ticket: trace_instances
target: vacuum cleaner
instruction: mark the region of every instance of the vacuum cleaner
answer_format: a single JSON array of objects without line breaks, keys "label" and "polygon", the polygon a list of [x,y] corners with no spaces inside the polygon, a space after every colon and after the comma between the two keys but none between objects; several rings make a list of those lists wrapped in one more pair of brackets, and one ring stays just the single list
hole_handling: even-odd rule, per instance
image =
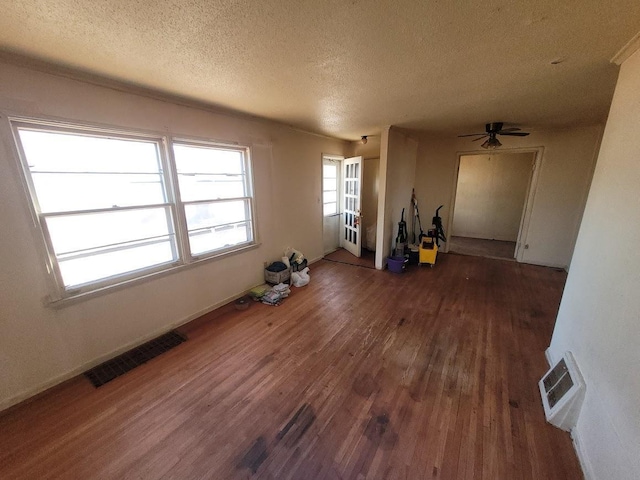
[{"label": "vacuum cleaner", "polygon": [[433,228],[429,230],[427,236],[420,238],[419,253],[419,265],[429,264],[431,268],[435,265],[438,249],[439,249],[440,241],[447,242],[446,237],[442,223],[442,219],[439,215],[439,210],[444,206],[442,205],[436,209],[435,215],[432,220]]}]

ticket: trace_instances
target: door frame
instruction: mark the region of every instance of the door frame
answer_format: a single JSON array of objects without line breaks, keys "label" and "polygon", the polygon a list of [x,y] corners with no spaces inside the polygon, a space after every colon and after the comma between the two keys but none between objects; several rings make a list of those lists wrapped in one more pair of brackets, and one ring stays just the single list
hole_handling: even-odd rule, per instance
[{"label": "door frame", "polygon": [[[337,184],[337,215],[342,215],[342,162],[345,157],[341,155],[329,154],[325,154],[321,154],[320,169],[320,190],[319,195],[320,215],[320,223],[322,235],[322,238],[324,238],[324,221],[325,217],[323,208],[324,200],[323,194],[324,190],[324,180],[323,167],[326,160],[338,163]],[[333,252],[324,252],[324,239],[322,245],[323,256]]]},{"label": "door frame", "polygon": [[[507,148],[493,151],[489,154],[513,154],[528,153],[534,155],[534,162],[527,189],[525,196],[525,201],[521,218],[514,257],[518,263],[523,261],[524,253],[528,246],[527,241],[533,207],[543,160],[544,146],[537,147]],[[483,155],[487,155],[488,150],[473,150],[471,151],[460,151],[456,153],[456,164],[454,173],[452,193],[450,202],[451,208],[450,208],[446,231],[451,235],[455,210],[455,203],[457,191],[460,162],[461,156]],[[449,244],[447,241],[445,251],[449,252]]]}]

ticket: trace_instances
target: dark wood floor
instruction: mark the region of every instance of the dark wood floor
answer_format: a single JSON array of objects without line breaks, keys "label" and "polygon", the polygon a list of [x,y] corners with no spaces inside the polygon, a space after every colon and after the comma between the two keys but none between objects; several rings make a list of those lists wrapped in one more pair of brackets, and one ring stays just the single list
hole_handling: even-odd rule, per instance
[{"label": "dark wood floor", "polygon": [[401,275],[323,261],[312,266],[310,286],[298,289],[278,308],[253,303],[247,311],[235,311],[189,329],[189,341],[96,390],[81,376],[0,417],[0,478],[137,479],[321,479],[582,479],[569,435],[545,423],[536,383],[547,368],[544,358],[566,274],[552,269],[475,257],[440,254],[435,269],[413,267]]}]

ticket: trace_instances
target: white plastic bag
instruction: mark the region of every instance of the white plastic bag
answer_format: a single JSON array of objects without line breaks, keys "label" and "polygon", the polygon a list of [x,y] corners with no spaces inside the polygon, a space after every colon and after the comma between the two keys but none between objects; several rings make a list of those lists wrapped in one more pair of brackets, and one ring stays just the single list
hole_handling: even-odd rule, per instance
[{"label": "white plastic bag", "polygon": [[302,263],[304,259],[304,255],[302,253],[291,247],[286,247],[284,254],[290,261],[291,263],[295,263],[300,264]]},{"label": "white plastic bag", "polygon": [[304,286],[308,284],[310,280],[309,272],[309,268],[305,267],[302,271],[298,272],[291,272],[291,280],[292,284],[296,287],[300,287]]}]

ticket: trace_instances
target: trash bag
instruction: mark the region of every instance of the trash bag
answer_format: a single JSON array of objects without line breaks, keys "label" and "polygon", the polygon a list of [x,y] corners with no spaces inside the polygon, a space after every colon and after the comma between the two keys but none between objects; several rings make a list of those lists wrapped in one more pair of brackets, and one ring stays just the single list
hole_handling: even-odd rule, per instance
[{"label": "trash bag", "polygon": [[306,285],[310,282],[310,277],[308,273],[310,268],[306,267],[304,269],[298,272],[292,272],[291,277],[291,281],[293,286],[297,287],[301,287]]},{"label": "trash bag", "polygon": [[289,267],[283,262],[277,261],[272,263],[265,269],[267,270],[275,273],[287,270]]}]

